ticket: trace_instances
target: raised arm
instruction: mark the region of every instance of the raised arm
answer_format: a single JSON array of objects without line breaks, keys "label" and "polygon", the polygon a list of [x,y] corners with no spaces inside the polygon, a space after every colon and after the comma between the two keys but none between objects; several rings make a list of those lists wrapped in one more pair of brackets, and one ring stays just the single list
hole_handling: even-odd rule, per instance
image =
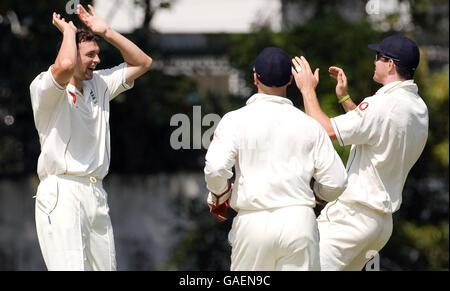
[{"label": "raised arm", "polygon": [[[337,82],[336,89],[336,94],[338,99],[340,100],[344,98],[348,95],[348,84],[346,76],[344,72],[341,68],[333,66],[331,66],[328,70],[330,74],[330,77],[334,78]],[[356,105],[349,97],[342,102],[340,102],[344,110],[347,112],[356,108]]]},{"label": "raised arm", "polygon": [[59,85],[64,86],[68,84],[74,72],[77,58],[76,33],[77,29],[72,21],[66,22],[64,18],[61,18],[60,14],[54,12],[52,18],[52,24],[63,34],[63,38],[61,46],[55,61],[51,68],[52,75],[54,79]]},{"label": "raised arm", "polygon": [[88,6],[91,13],[88,13],[82,5],[78,5],[78,14],[81,21],[93,32],[103,38],[119,50],[124,60],[127,64],[126,79],[126,84],[132,84],[134,80],[141,76],[149,70],[152,64],[152,59],[137,46],[135,44],[119,33],[111,28],[109,26],[104,20],[97,15],[93,7],[89,4]]},{"label": "raised arm", "polygon": [[292,73],[294,77],[296,85],[301,92],[303,97],[304,105],[306,113],[320,123],[327,133],[332,140],[336,140],[336,133],[335,133],[330,119],[322,110],[318,101],[316,94],[315,89],[319,81],[319,69],[315,70],[314,75],[306,59],[302,56],[303,57],[295,57],[292,61],[293,65],[296,69],[292,68]]}]

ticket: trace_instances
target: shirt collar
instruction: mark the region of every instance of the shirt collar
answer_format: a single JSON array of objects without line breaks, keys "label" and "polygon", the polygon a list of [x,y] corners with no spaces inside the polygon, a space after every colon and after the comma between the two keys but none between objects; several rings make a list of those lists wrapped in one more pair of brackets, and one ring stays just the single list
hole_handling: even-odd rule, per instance
[{"label": "shirt collar", "polygon": [[416,94],[418,91],[417,85],[413,82],[415,81],[411,79],[410,80],[400,81],[395,81],[387,84],[382,87],[377,91],[375,95],[389,93],[393,90],[395,89],[402,88],[408,90],[414,91]]},{"label": "shirt collar", "polygon": [[270,95],[262,93],[256,93],[247,100],[246,105],[248,105],[255,102],[263,101],[279,103],[284,104],[293,105],[292,101],[284,97],[272,95]]},{"label": "shirt collar", "polygon": [[70,92],[81,95],[83,95],[75,86],[69,83],[67,86],[67,90]]}]

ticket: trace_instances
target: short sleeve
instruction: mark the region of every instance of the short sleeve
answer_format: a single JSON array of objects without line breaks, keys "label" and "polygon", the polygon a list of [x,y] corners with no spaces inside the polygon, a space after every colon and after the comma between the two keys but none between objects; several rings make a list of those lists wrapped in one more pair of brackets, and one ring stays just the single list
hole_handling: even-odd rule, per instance
[{"label": "short sleeve", "polygon": [[105,82],[110,93],[110,100],[114,99],[117,96],[121,93],[127,90],[132,88],[134,86],[134,82],[130,85],[126,83],[126,76],[127,64],[124,62],[119,65],[112,68],[96,71],[96,74]]},{"label": "short sleeve", "polygon": [[373,99],[367,98],[357,106],[357,108],[344,114],[331,119],[332,125],[339,143],[342,146],[354,144],[354,145],[367,144],[374,144],[377,140],[380,134],[379,129],[383,121],[381,117],[383,116],[380,111],[380,107]]},{"label": "short sleeve", "polygon": [[65,93],[65,87],[60,85],[55,81],[51,72],[51,65],[48,70],[39,74],[32,82],[30,85],[30,94],[33,111],[36,113],[39,112],[45,112],[52,111],[56,105],[58,101]]}]

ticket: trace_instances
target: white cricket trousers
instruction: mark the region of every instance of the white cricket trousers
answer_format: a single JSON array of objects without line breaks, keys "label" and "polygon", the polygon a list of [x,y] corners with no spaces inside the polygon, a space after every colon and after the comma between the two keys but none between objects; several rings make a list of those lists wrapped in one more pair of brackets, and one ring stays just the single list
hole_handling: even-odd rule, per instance
[{"label": "white cricket trousers", "polygon": [[266,210],[250,211],[240,210],[233,220],[230,240],[232,245],[231,266],[231,271],[275,271],[320,270],[318,235],[318,231],[315,213],[311,207],[305,206],[291,206],[287,207]]},{"label": "white cricket trousers", "polygon": [[347,203],[337,200],[327,204],[317,219],[318,223],[320,238],[320,262],[322,271],[361,271],[369,260],[383,248],[388,241],[392,233],[393,224],[392,219],[392,214],[380,212],[356,203]]},{"label": "white cricket trousers", "polygon": [[49,176],[39,184],[36,196],[35,211],[35,220],[39,243],[44,260],[48,270],[70,270],[75,271],[116,270],[115,250],[112,227],[109,214],[109,208],[107,202],[107,194],[103,188],[101,180],[94,177],[79,177],[63,175]]}]

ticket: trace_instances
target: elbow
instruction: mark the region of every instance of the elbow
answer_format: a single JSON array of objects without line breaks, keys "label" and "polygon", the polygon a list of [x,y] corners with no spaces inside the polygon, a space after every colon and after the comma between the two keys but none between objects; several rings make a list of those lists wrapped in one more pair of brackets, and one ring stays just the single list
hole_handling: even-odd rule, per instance
[{"label": "elbow", "polygon": [[347,187],[347,181],[345,178],[345,181],[344,181],[338,185],[332,187],[324,185],[317,183],[314,184],[314,192],[319,198],[328,202],[336,200],[345,190]]},{"label": "elbow", "polygon": [[69,82],[75,71],[75,62],[69,59],[66,58],[61,60],[57,60],[52,66],[52,75],[55,81],[61,86],[65,86]]},{"label": "elbow", "polygon": [[330,119],[328,119],[328,120],[324,126],[326,132],[330,139],[333,141],[337,140],[336,134],[334,129],[333,127]]},{"label": "elbow", "polygon": [[331,130],[328,130],[327,133],[329,137],[331,140],[332,141],[337,141],[337,138],[335,133],[332,127]]},{"label": "elbow", "polygon": [[59,62],[58,66],[62,72],[67,73],[73,73],[75,70],[75,62],[69,59],[64,59]]},{"label": "elbow", "polygon": [[204,173],[205,175],[206,181],[211,180],[213,180],[219,178],[219,179],[222,178],[224,170],[224,168],[216,164],[207,161],[204,169]]},{"label": "elbow", "polygon": [[330,202],[335,200],[344,192],[345,188],[336,188],[332,191],[323,193],[316,193],[317,196],[321,199],[325,201]]},{"label": "elbow", "polygon": [[143,66],[146,70],[146,71],[150,70],[150,69],[152,65],[153,61],[151,57],[147,56],[147,57],[143,65]]}]

